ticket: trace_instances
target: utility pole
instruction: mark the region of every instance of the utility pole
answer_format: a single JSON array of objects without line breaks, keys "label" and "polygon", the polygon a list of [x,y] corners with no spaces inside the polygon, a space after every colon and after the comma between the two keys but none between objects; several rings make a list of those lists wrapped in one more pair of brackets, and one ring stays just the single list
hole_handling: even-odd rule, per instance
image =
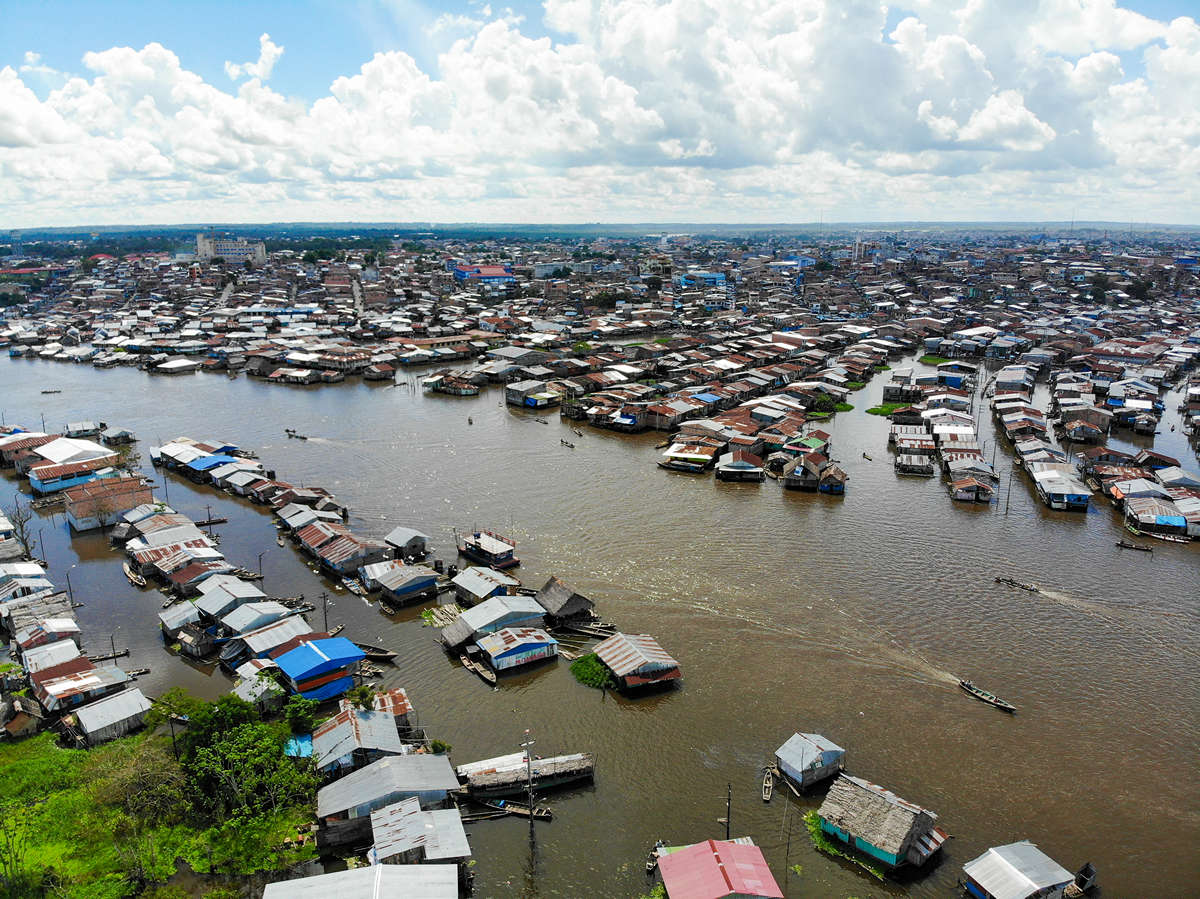
[{"label": "utility pole", "polygon": [[323,602],[324,628],[325,632],[328,633],[328,592],[322,591],[321,596]]},{"label": "utility pole", "polygon": [[1010,470],[1008,481],[1008,486],[1006,496],[1005,514],[1008,514],[1011,498],[1011,492],[1012,482],[1014,475]]},{"label": "utility pole", "polygon": [[521,745],[524,750],[527,770],[527,798],[529,810],[530,836],[532,842],[534,830],[534,792],[532,776],[532,747],[535,742],[530,735],[530,729],[524,730],[525,740]]},{"label": "utility pole", "polygon": [[731,804],[732,790],[731,783],[727,783],[727,804],[726,815],[723,820],[725,827],[725,840],[729,842],[731,835]]},{"label": "utility pole", "polygon": [[206,514],[208,525],[210,538],[212,535],[212,524],[211,505],[206,504]]}]

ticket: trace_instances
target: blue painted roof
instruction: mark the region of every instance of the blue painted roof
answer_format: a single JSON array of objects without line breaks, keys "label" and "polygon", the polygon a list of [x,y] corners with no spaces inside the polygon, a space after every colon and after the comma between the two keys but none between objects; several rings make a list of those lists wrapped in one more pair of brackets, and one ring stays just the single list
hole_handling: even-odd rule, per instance
[{"label": "blue painted roof", "polygon": [[719,402],[722,398],[710,393],[703,393],[699,394],[693,394],[693,398],[705,403],[714,403]]},{"label": "blue painted roof", "polygon": [[225,464],[233,463],[239,461],[236,457],[220,454],[216,454],[198,458],[184,466],[197,471],[207,471]]},{"label": "blue painted roof", "polygon": [[303,698],[323,701],[341,695],[354,686],[353,678],[348,675],[322,685],[315,689],[301,692],[300,694]]},{"label": "blue painted roof", "polygon": [[310,757],[313,751],[312,738],[311,734],[305,734],[301,735],[295,735],[290,738],[285,745],[285,754],[290,757]]},{"label": "blue painted roof", "polygon": [[279,657],[276,662],[285,675],[294,681],[306,680],[349,665],[365,658],[364,653],[349,640],[341,637],[330,638],[305,642]]}]

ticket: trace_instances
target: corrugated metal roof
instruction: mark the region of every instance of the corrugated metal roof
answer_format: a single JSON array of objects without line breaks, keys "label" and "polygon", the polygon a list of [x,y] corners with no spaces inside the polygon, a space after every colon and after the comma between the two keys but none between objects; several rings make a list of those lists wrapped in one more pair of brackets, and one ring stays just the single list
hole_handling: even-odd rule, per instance
[{"label": "corrugated metal roof", "polygon": [[990,848],[984,853],[963,866],[964,872],[996,899],[1024,899],[1045,888],[1059,886],[1070,882],[1073,878],[1072,874],[1027,840],[1002,846]]},{"label": "corrugated metal roof", "polygon": [[457,859],[470,856],[471,852],[458,808],[423,812],[417,798],[412,797],[371,812],[371,821],[374,845],[369,856],[374,864],[414,849],[420,849],[422,860]]},{"label": "corrugated metal roof", "polygon": [[376,761],[320,789],[317,796],[317,816],[322,818],[393,796],[409,793],[452,791],[459,787],[459,782],[449,761],[444,755],[424,754],[390,756]]},{"label": "corrugated metal roof", "polygon": [[782,899],[783,893],[772,875],[761,850],[756,846],[739,843],[710,840],[669,853],[659,859],[659,870],[668,894],[689,899],[722,899],[729,896],[763,897],[767,899]]},{"label": "corrugated metal roof", "polygon": [[80,707],[75,712],[82,730],[87,734],[93,734],[114,724],[145,714],[151,707],[151,702],[135,687]]},{"label": "corrugated metal roof", "polygon": [[438,864],[416,865],[379,865],[270,884],[265,887],[263,899],[378,899],[394,899],[399,896],[408,899],[458,899],[458,873],[456,865]]},{"label": "corrugated metal roof", "polygon": [[795,733],[775,752],[776,758],[799,771],[803,771],[811,766],[822,766],[845,754],[845,750],[827,738],[818,734]]},{"label": "corrugated metal roof", "polygon": [[624,677],[642,670],[663,670],[678,667],[678,662],[666,653],[653,637],[645,634],[631,635],[616,633],[597,645],[594,650],[604,664],[608,667],[619,677]]},{"label": "corrugated metal roof", "polygon": [[313,750],[319,769],[329,765],[359,749],[370,749],[402,755],[409,749],[400,738],[393,714],[372,710],[344,709],[313,730]]}]

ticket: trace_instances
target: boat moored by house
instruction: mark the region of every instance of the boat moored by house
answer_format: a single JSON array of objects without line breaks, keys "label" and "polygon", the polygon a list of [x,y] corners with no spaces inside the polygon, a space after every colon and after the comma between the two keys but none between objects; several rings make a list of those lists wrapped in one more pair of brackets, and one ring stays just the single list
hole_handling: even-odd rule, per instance
[{"label": "boat moored by house", "polygon": [[489,530],[478,530],[461,537],[456,534],[456,542],[459,553],[467,558],[492,568],[501,570],[518,566],[521,562],[515,555],[516,542]]}]

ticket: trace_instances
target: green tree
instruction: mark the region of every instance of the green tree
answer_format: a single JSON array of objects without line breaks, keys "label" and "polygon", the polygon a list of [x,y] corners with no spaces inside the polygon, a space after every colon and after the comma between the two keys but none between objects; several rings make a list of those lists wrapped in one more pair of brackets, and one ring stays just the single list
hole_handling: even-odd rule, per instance
[{"label": "green tree", "polygon": [[276,730],[261,722],[247,722],[222,731],[212,743],[196,750],[189,762],[189,771],[196,802],[208,812],[213,819],[240,818],[244,820],[299,804],[310,802],[316,793],[317,781],[310,759],[294,761],[284,754],[282,737]]},{"label": "green tree", "polygon": [[1106,300],[1107,291],[1112,288],[1112,283],[1110,278],[1104,273],[1095,273],[1090,280],[1091,287],[1089,293],[1092,300],[1097,303],[1102,303]]},{"label": "green tree", "polygon": [[813,408],[818,412],[835,412],[837,404],[834,398],[828,394],[822,393],[816,400]]},{"label": "green tree", "polygon": [[661,291],[663,284],[663,279],[655,274],[644,279],[645,284],[648,292],[655,294],[659,293]]},{"label": "green tree", "polygon": [[319,705],[318,701],[305,698],[298,693],[290,697],[284,708],[284,716],[292,733],[308,733],[312,731],[315,723],[316,712]]},{"label": "green tree", "polygon": [[345,695],[347,700],[351,702],[355,707],[362,709],[369,709],[373,708],[375,696],[375,690],[366,684],[349,689]]},{"label": "green tree", "polygon": [[258,722],[258,715],[253,705],[231,694],[225,694],[215,702],[201,705],[189,714],[188,727],[181,741],[184,748],[184,758],[188,759],[203,749],[216,743],[225,735],[241,725]]}]

